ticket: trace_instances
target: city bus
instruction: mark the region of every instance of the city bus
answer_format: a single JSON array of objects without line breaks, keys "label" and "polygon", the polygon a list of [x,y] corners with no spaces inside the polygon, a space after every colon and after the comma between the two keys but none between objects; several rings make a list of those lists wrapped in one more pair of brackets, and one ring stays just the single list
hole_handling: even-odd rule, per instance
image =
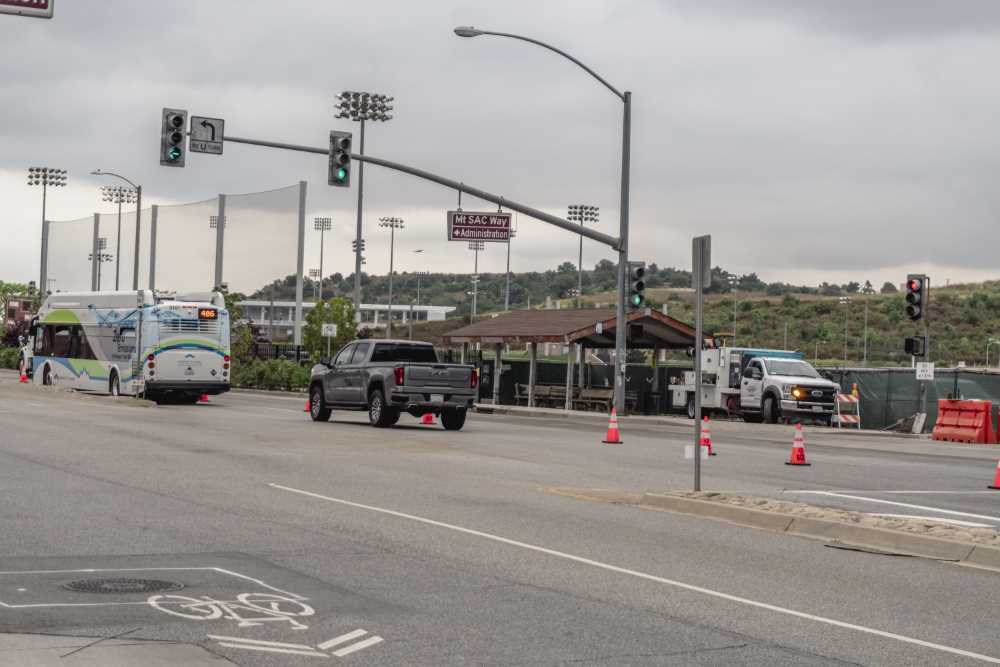
[{"label": "city bus", "polygon": [[230,335],[229,314],[222,294],[218,292],[171,296],[160,295],[148,290],[139,291],[56,293],[46,299],[31,325],[32,379],[34,383],[109,394],[139,396],[159,402],[194,403],[202,396],[224,393],[230,389]]}]

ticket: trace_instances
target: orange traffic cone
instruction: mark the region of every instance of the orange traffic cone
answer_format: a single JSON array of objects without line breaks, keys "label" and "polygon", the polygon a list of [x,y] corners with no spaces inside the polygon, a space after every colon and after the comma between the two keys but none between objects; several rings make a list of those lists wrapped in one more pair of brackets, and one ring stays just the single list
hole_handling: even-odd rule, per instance
[{"label": "orange traffic cone", "polygon": [[786,462],[786,465],[802,466],[810,466],[811,464],[806,461],[806,456],[804,446],[804,439],[802,431],[801,424],[796,424],[796,433],[794,438],[789,461]]},{"label": "orange traffic cone", "polygon": [[715,456],[716,454],[713,449],[708,416],[704,416],[701,432],[700,446],[707,447],[708,455],[711,456]]},{"label": "orange traffic cone", "polygon": [[209,399],[207,394],[202,394],[199,399],[199,403],[209,403]]},{"label": "orange traffic cone", "polygon": [[613,407],[610,416],[609,423],[605,439],[601,442],[605,444],[622,444],[620,433],[618,427],[616,409]]},{"label": "orange traffic cone", "polygon": [[434,425],[434,413],[423,413],[420,423],[424,425]]},{"label": "orange traffic cone", "polygon": [[19,379],[19,383],[28,383],[29,381],[27,375],[23,371],[20,375]]},{"label": "orange traffic cone", "polygon": [[994,483],[988,486],[989,489],[1000,490],[1000,460],[998,460],[995,476]]},{"label": "orange traffic cone", "polygon": [[309,399],[307,399],[303,412],[311,412],[311,403]]}]

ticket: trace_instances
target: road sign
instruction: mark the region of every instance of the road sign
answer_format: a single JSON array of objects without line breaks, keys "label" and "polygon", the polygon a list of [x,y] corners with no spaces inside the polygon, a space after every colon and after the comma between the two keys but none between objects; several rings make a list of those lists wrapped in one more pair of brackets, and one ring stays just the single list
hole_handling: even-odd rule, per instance
[{"label": "road sign", "polygon": [[54,0],[0,0],[0,13],[9,14],[14,14],[28,17],[47,18],[53,18]]},{"label": "road sign", "polygon": [[933,362],[916,362],[916,380],[921,381],[934,381],[934,373],[935,367]]},{"label": "road sign", "polygon": [[481,212],[447,211],[448,241],[475,241],[508,242],[510,238],[511,220],[511,214],[504,212]]},{"label": "road sign", "polygon": [[[702,275],[702,280],[701,287],[705,289],[710,288],[711,284],[711,235],[705,235],[693,239],[693,244],[692,248],[693,256],[693,269],[696,270],[700,267],[700,271]],[[696,276],[693,271],[692,278],[692,286],[696,288],[698,287]]]},{"label": "road sign", "polygon": [[223,119],[194,116],[191,115],[189,151],[221,155],[223,153],[224,123]]},{"label": "road sign", "polygon": [[337,324],[333,323],[323,323],[321,327],[321,332],[322,336],[327,337],[336,337],[338,329]]}]

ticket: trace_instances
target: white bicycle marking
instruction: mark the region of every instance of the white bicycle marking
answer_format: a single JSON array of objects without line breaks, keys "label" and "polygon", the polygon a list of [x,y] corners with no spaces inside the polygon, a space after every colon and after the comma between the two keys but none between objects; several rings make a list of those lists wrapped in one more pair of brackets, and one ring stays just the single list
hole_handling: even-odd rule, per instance
[{"label": "white bicycle marking", "polygon": [[155,595],[148,598],[147,603],[154,608],[168,614],[189,620],[206,621],[223,618],[237,622],[238,627],[253,627],[270,622],[288,622],[292,629],[300,630],[309,628],[295,618],[315,615],[314,609],[302,601],[272,593],[243,593],[236,596],[236,600],[218,600],[206,595],[199,598],[177,595]]}]

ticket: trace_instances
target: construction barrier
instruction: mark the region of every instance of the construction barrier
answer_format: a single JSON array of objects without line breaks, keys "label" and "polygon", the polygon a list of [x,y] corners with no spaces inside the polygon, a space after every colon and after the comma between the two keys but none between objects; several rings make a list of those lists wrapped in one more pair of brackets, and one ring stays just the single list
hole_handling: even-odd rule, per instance
[{"label": "construction barrier", "polygon": [[860,400],[854,390],[851,394],[846,394],[838,393],[836,397],[836,406],[835,413],[832,418],[831,423],[839,428],[843,428],[845,424],[860,429],[861,427],[860,404]]},{"label": "construction barrier", "polygon": [[938,399],[938,418],[931,437],[935,440],[980,444],[993,444],[997,442],[996,433],[992,421],[992,402],[983,400],[960,400]]}]

